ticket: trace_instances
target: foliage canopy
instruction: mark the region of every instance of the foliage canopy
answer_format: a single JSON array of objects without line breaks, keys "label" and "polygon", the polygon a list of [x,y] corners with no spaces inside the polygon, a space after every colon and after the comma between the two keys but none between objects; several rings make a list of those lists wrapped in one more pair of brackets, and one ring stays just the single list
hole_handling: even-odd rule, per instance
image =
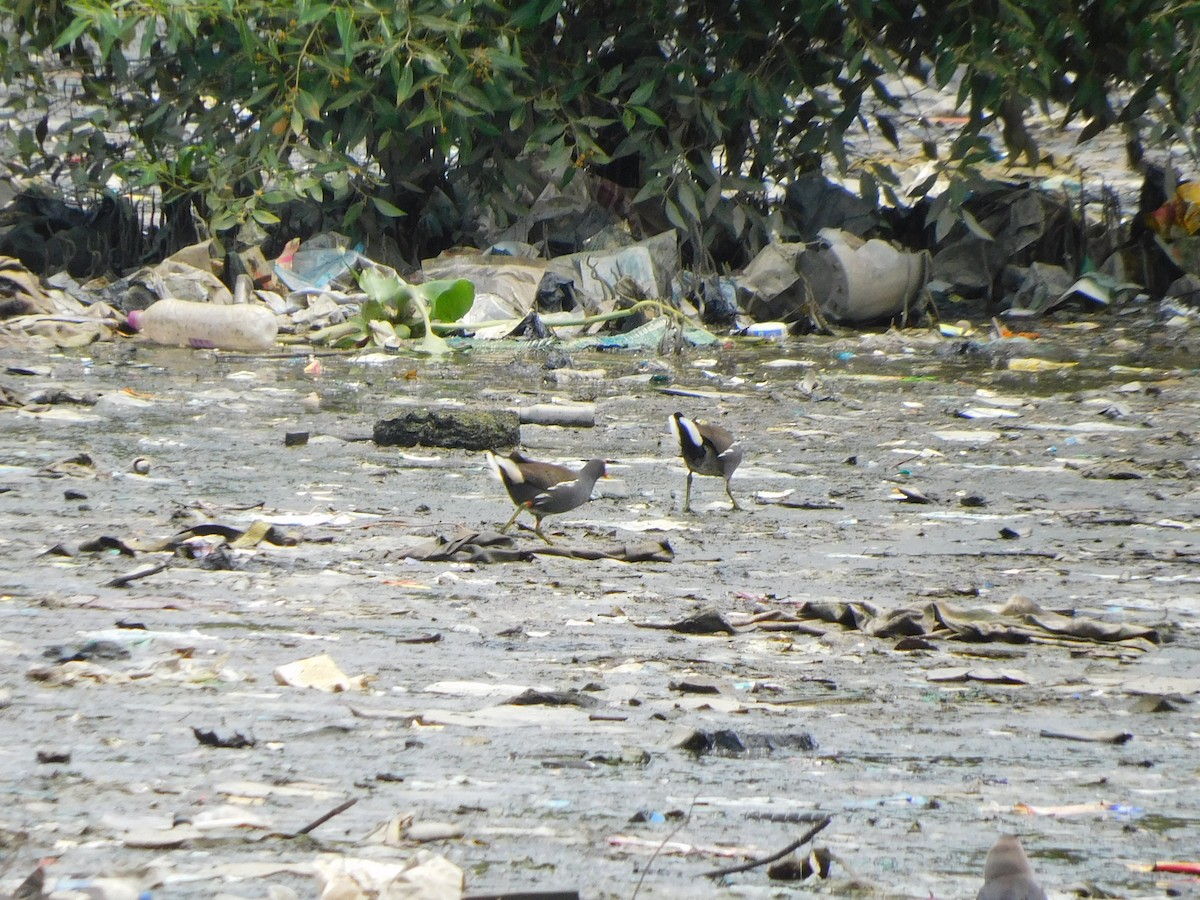
[{"label": "foliage canopy", "polygon": [[765,190],[825,162],[859,173],[864,197],[905,204],[895,172],[883,162],[852,162],[851,135],[862,125],[897,143],[902,103],[893,93],[903,73],[941,87],[956,84],[964,122],[948,146],[924,146],[940,167],[960,173],[998,154],[991,135],[999,131],[1012,154],[1037,155],[1023,120],[1038,105],[1086,121],[1085,137],[1115,125],[1135,135],[1192,142],[1200,91],[1200,3],[1195,0],[1052,0],[1037,5],[997,0],[784,0],[774,5],[720,0],[409,0],[392,4],[378,0],[0,0],[0,74],[16,124],[5,133],[16,174],[67,173],[81,190],[94,190],[116,176],[133,189],[156,189],[167,202],[191,203],[217,232],[251,220],[269,229],[289,202],[306,197],[338,212],[337,228],[390,238],[408,260],[472,239],[481,219],[502,224],[522,214],[546,172],[563,184],[583,169],[603,175],[619,197],[682,231],[693,254],[736,263],[790,223]]}]

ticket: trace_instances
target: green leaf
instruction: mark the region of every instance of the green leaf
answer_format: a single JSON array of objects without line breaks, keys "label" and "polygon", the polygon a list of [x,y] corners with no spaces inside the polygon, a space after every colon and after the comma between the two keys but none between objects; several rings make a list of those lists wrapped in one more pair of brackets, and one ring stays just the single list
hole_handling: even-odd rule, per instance
[{"label": "green leaf", "polygon": [[954,75],[958,67],[958,60],[955,55],[947,51],[940,53],[935,63],[934,76],[935,87],[944,88],[950,81]]},{"label": "green leaf", "polygon": [[[297,25],[303,27],[320,21],[328,15],[332,8],[330,4],[322,3],[317,3],[307,9],[304,9],[298,20]],[[307,4],[301,4],[302,9]]]},{"label": "green leaf", "polygon": [[741,204],[733,204],[729,223],[735,237],[742,235],[745,229],[746,223],[746,212]]},{"label": "green leaf", "polygon": [[689,227],[678,206],[674,201],[667,199],[665,202],[665,212],[670,223],[680,230],[685,232],[689,231]]},{"label": "green leaf", "polygon": [[472,308],[476,289],[471,281],[461,278],[431,281],[418,285],[415,289],[427,302],[431,320],[446,323],[458,321]]},{"label": "green leaf", "polygon": [[946,239],[959,220],[952,210],[946,210],[936,218],[935,225],[935,239],[939,244]]},{"label": "green leaf", "polygon": [[647,81],[638,86],[627,102],[629,106],[636,107],[640,105],[644,105],[654,92],[656,85],[654,81]]},{"label": "green leaf", "polygon": [[544,7],[538,20],[538,24],[543,24],[557,15],[562,8],[564,0],[550,0]]},{"label": "green leaf", "polygon": [[416,47],[414,52],[415,57],[428,71],[438,75],[445,75],[449,74],[449,70],[447,66],[446,61],[440,53],[436,53],[427,49]]},{"label": "green leaf", "polygon": [[421,111],[409,121],[407,128],[410,130],[435,122],[441,122],[442,115],[441,111],[437,105],[428,102]]},{"label": "green leaf", "polygon": [[351,229],[361,216],[365,208],[365,201],[359,200],[349,206],[343,218],[342,228],[347,230]]},{"label": "green leaf", "polygon": [[960,208],[959,212],[966,227],[976,236],[987,241],[995,241],[994,236],[965,208]]},{"label": "green leaf", "polygon": [[935,171],[928,176],[919,183],[910,188],[907,194],[908,197],[915,200],[924,197],[935,185],[939,177],[939,173]]},{"label": "green leaf", "polygon": [[597,88],[598,93],[604,96],[612,94],[620,83],[623,75],[623,65],[619,64],[605,72]]},{"label": "green leaf", "polygon": [[349,69],[354,57],[354,33],[352,15],[350,10],[344,7],[338,7],[335,12],[335,20],[339,38],[342,45],[344,65]]},{"label": "green leaf", "polygon": [[361,102],[365,94],[364,90],[345,90],[331,102],[324,107],[326,113],[334,112]]},{"label": "green leaf", "polygon": [[157,37],[156,29],[146,28],[143,30],[142,39],[140,43],[139,53],[142,58],[148,57]]},{"label": "green leaf", "polygon": [[561,137],[551,145],[548,153],[545,159],[545,166],[551,172],[556,172],[570,166],[571,157],[571,151],[564,138]]},{"label": "green leaf", "polygon": [[1100,133],[1108,127],[1109,123],[1104,117],[1095,117],[1083,127],[1076,140],[1081,144],[1086,142]]},{"label": "green leaf", "polygon": [[295,107],[303,117],[312,121],[321,121],[321,108],[320,101],[312,94],[306,90],[300,89],[297,93]]},{"label": "green leaf", "polygon": [[120,40],[121,36],[122,26],[120,21],[114,13],[111,8],[100,10],[97,23],[102,34],[112,41]]},{"label": "green leaf", "polygon": [[274,84],[267,84],[249,96],[245,102],[246,107],[253,110],[257,110],[267,99],[275,94],[278,89],[278,85]]},{"label": "green leaf", "polygon": [[887,141],[894,147],[898,149],[900,145],[898,133],[895,125],[889,116],[877,115],[876,122]]},{"label": "green leaf", "polygon": [[253,219],[260,224],[267,225],[276,224],[281,221],[279,216],[267,210],[259,208],[255,208],[250,212]]},{"label": "green leaf", "polygon": [[381,303],[389,301],[401,293],[406,284],[396,275],[375,267],[370,267],[363,270],[358,277],[359,285],[367,295],[371,299]]},{"label": "green leaf", "polygon": [[372,197],[371,200],[376,209],[382,214],[391,218],[397,218],[406,216],[407,212],[401,209],[385,199],[378,197]]},{"label": "green leaf", "polygon": [[562,6],[563,0],[531,0],[514,11],[509,18],[508,27],[515,29],[524,29],[544,23],[557,14]]},{"label": "green leaf", "polygon": [[84,33],[92,24],[91,20],[83,16],[77,16],[59,36],[53,45],[55,49],[67,46],[72,43]]},{"label": "green leaf", "polygon": [[858,74],[861,68],[864,56],[867,48],[864,46],[858,49],[852,56],[847,64],[847,76],[854,79]]},{"label": "green leaf", "polygon": [[650,108],[644,106],[631,104],[630,107],[647,123],[657,127],[662,127],[666,124],[660,116]]},{"label": "green leaf", "polygon": [[663,175],[659,175],[652,178],[644,184],[634,197],[631,202],[635,205],[643,201],[660,195],[667,180],[667,176]]},{"label": "green leaf", "polygon": [[225,231],[235,227],[239,224],[239,215],[235,209],[230,208],[222,211],[212,218],[209,224],[212,231],[217,232]]},{"label": "green leaf", "polygon": [[705,218],[711,216],[717,209],[720,205],[723,199],[722,187],[719,181],[713,183],[704,196],[704,204],[703,209]]},{"label": "green leaf", "polygon": [[611,117],[595,116],[584,116],[574,120],[574,125],[579,126],[595,131],[615,123],[615,119]]},{"label": "green leaf", "polygon": [[414,90],[414,77],[411,65],[403,67],[397,80],[395,100],[396,107],[402,106],[413,94]]},{"label": "green leaf", "polygon": [[684,182],[679,184],[676,194],[679,202],[683,210],[690,218],[692,222],[697,222],[701,221],[701,217],[697,201],[695,186],[689,182]]},{"label": "green leaf", "polygon": [[363,323],[367,323],[380,320],[389,320],[392,315],[392,311],[385,304],[378,300],[374,299],[369,299],[361,304],[359,315]]},{"label": "green leaf", "polygon": [[[399,315],[407,317],[409,308],[413,307],[419,315],[423,329],[423,337],[419,350],[434,355],[440,355],[450,352],[450,346],[432,331],[429,312],[421,286],[415,290],[395,274],[379,273],[378,277],[372,277],[370,283],[379,290],[395,290],[395,298],[402,307]],[[372,269],[367,272],[378,272]],[[369,291],[364,283],[364,289]]]}]

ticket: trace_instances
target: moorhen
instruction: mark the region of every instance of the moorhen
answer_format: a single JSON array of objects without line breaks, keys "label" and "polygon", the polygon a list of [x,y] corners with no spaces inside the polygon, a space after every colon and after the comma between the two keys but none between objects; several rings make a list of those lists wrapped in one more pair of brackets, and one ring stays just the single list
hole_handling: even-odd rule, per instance
[{"label": "moorhen", "polygon": [[977,895],[977,900],[1046,900],[1046,892],[1034,881],[1032,868],[1018,838],[1012,835],[1002,835],[988,852],[985,862],[984,884]]},{"label": "moorhen", "polygon": [[734,509],[741,509],[730,489],[729,481],[742,460],[742,447],[726,429],[714,424],[697,422],[676,411],[668,421],[679,442],[683,459],[688,469],[684,511],[690,512],[690,496],[693,474],[722,477],[725,481],[726,491]]},{"label": "moorhen", "polygon": [[505,534],[523,510],[528,510],[535,516],[535,533],[549,544],[554,543],[542,532],[541,521],[545,516],[570,511],[589,501],[597,480],[605,474],[605,462],[601,459],[592,459],[578,472],[556,464],[533,460],[517,450],[506,458],[489,452],[487,456],[489,464],[500,478],[517,509],[500,531]]}]

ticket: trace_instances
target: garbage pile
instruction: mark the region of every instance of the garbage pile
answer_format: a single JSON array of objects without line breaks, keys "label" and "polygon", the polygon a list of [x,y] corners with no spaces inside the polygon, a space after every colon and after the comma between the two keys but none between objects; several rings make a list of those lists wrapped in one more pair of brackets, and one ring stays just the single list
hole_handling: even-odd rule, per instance
[{"label": "garbage pile", "polygon": [[[213,240],[189,246],[159,263],[121,276],[75,280],[87,267],[67,267],[42,281],[15,256],[0,256],[0,344],[30,343],[69,347],[138,332],[155,343],[255,353],[271,351],[279,343],[447,352],[456,342],[555,338],[603,348],[667,349],[670,342],[702,345],[717,342],[719,333],[764,337],[841,327],[935,322],[939,313],[967,299],[987,303],[987,315],[1042,316],[1071,301],[1093,308],[1146,296],[1146,284],[1170,282],[1163,296],[1185,300],[1200,292],[1200,253],[1196,252],[1200,188],[1186,183],[1156,209],[1141,212],[1123,241],[1124,228],[1109,215],[1104,228],[1087,227],[1098,215],[1078,189],[1003,183],[968,199],[952,217],[927,225],[922,209],[877,211],[823,176],[809,174],[788,189],[786,201],[802,233],[768,243],[738,273],[700,273],[685,267],[678,232],[672,228],[639,240],[612,215],[588,216],[599,200],[586,190],[568,195],[549,189],[534,201],[529,213],[482,248],[454,248],[403,274],[365,255],[364,246],[334,232],[289,241],[277,258],[267,260],[259,246],[228,254]],[[0,247],[14,246],[29,227],[20,214],[29,205],[21,194],[0,217]],[[76,229],[87,217],[63,215]],[[552,241],[557,228],[571,240]]]}]

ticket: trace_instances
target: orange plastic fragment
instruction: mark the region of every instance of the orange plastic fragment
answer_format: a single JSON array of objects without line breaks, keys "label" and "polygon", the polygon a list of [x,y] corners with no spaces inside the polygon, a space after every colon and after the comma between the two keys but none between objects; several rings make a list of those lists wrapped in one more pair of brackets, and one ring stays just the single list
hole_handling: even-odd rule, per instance
[{"label": "orange plastic fragment", "polygon": [[998,337],[1005,339],[1014,338],[1023,338],[1033,340],[1040,338],[1040,333],[1027,331],[1014,332],[998,320],[993,318],[993,325],[996,331]]}]

